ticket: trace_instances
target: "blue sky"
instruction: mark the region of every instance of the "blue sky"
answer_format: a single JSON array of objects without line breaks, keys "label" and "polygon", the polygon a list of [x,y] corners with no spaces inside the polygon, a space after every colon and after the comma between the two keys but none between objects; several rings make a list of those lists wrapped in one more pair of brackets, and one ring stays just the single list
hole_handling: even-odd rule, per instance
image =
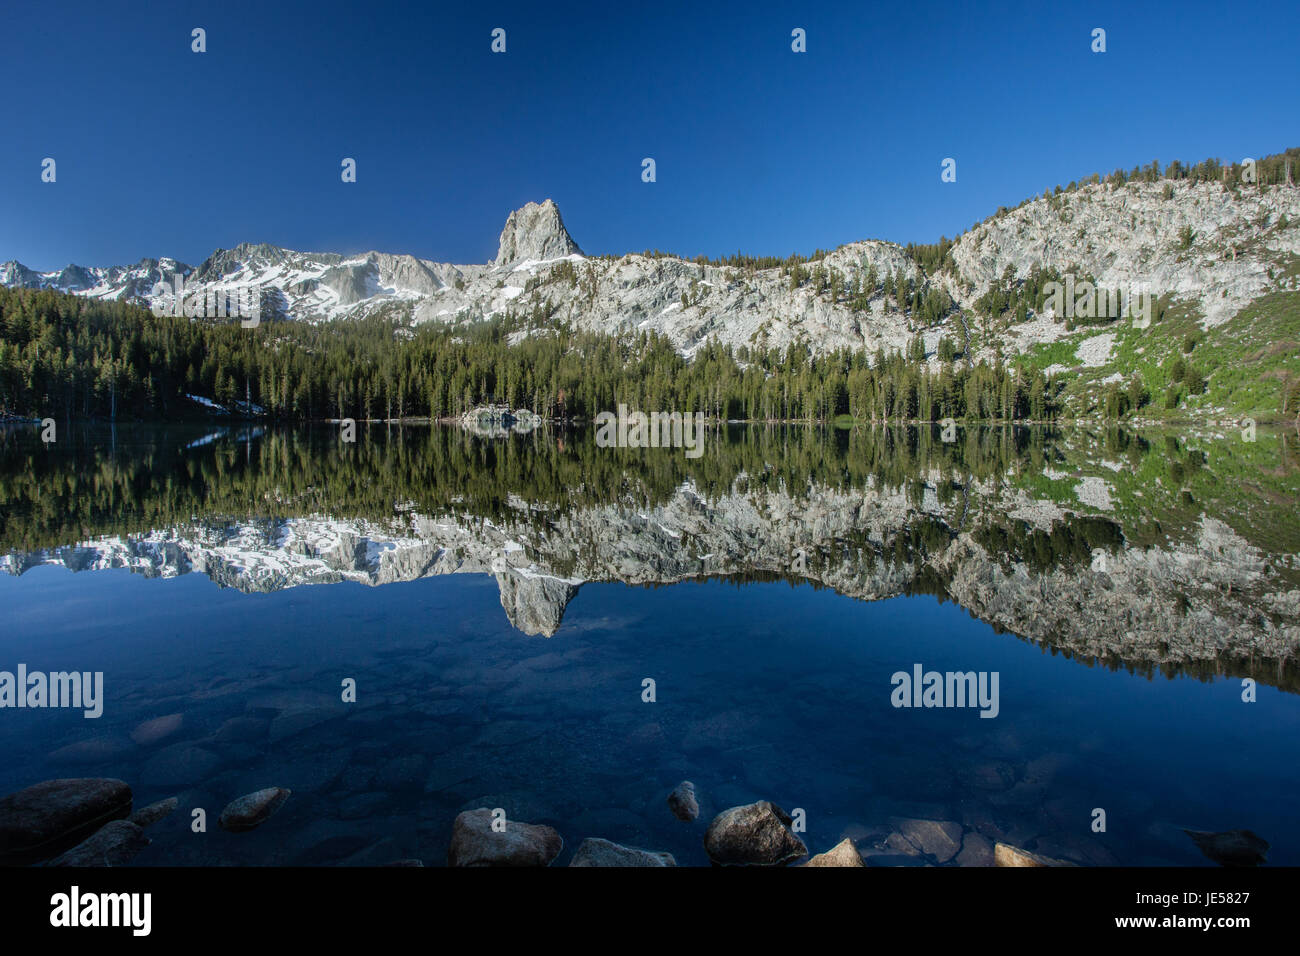
[{"label": "blue sky", "polygon": [[[1300,5],[1007,3],[977,10],[971,3],[693,4],[530,4],[248,3],[147,4],[100,2],[11,5],[0,41],[0,78],[9,97],[0,144],[0,256],[40,269],[124,263],[168,254],[196,265],[216,248],[249,241],[344,253],[376,249],[453,262],[488,261],[507,213],[528,200],[555,199],[574,238],[589,254],[660,248],[682,254],[788,254],[865,238],[928,242],[960,233],[998,208],[1088,174],[1160,160],[1257,157],[1298,144],[1294,70]],[[342,158],[357,159],[358,182],[340,182]],[[1092,28],[1107,29],[1107,53],[1090,52]],[[957,159],[957,183],[939,181],[943,158]],[[207,30],[207,53],[190,52],[193,27]],[[506,29],[507,53],[490,52],[492,28]],[[39,181],[44,157],[57,161],[57,183]],[[657,183],[641,182],[642,158],[656,159]],[[791,30],[806,29],[807,53],[791,52]]]}]

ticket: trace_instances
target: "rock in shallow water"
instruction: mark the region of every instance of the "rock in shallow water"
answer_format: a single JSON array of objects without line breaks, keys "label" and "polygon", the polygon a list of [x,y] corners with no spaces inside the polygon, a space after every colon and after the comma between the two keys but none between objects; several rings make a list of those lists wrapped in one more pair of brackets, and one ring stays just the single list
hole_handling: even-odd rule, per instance
[{"label": "rock in shallow water", "polygon": [[691,781],[683,781],[668,795],[667,802],[671,811],[677,819],[688,822],[696,819],[700,813],[694,785]]},{"label": "rock in shallow water", "polygon": [[218,745],[228,745],[234,743],[242,743],[260,740],[266,736],[270,725],[270,719],[245,716],[237,716],[227,720],[210,739]]},{"label": "rock in shallow water", "polygon": [[807,854],[807,848],[801,839],[789,829],[792,819],[784,810],[768,801],[759,801],[752,804],[730,808],[717,815],[710,825],[704,839],[705,850],[714,863],[724,865],[778,866],[786,864]]},{"label": "rock in shallow water", "polygon": [[548,866],[559,854],[563,847],[563,840],[558,832],[549,826],[528,824],[506,819],[504,831],[498,832],[492,829],[493,818],[491,809],[483,807],[460,813],[455,819],[447,862],[451,866]]},{"label": "rock in shallow water", "polygon": [[863,860],[852,840],[846,838],[830,850],[814,856],[803,865],[807,867],[865,867]]},{"label": "rock in shallow water", "polygon": [[1270,844],[1249,830],[1238,830],[1215,832],[1184,830],[1206,857],[1223,866],[1255,866],[1266,861],[1266,852],[1270,848]]},{"label": "rock in shallow water", "polygon": [[50,754],[48,758],[51,763],[62,764],[98,764],[102,766],[110,765],[126,756],[133,748],[131,742],[124,737],[107,736],[78,741],[60,748]]},{"label": "rock in shallow water", "polygon": [[[902,838],[923,853],[932,856],[940,863],[948,862],[961,851],[963,827],[956,822],[906,818],[895,818],[890,821],[898,830]],[[892,845],[901,852],[909,852],[895,841]]]},{"label": "rock in shallow water", "polygon": [[124,865],[151,843],[141,827],[129,821],[120,819],[110,822],[84,841],[49,863],[53,867],[110,867]]},{"label": "rock in shallow water", "polygon": [[221,759],[211,750],[186,743],[178,743],[165,747],[158,751],[145,763],[140,772],[140,785],[146,787],[181,788],[201,783],[217,771],[221,765]]},{"label": "rock in shallow water", "polygon": [[151,804],[136,811],[129,817],[129,821],[140,827],[147,827],[163,819],[177,808],[179,801],[175,796]]},{"label": "rock in shallow water", "polygon": [[961,850],[956,859],[957,865],[966,867],[993,866],[995,861],[993,844],[981,834],[972,831],[966,833],[964,837]]},{"label": "rock in shallow water", "polygon": [[25,864],[47,859],[75,845],[109,821],[127,816],[131,811],[132,791],[124,781],[108,778],[74,778],[44,781],[0,799],[0,864]]},{"label": "rock in shallow water", "polygon": [[1038,854],[999,842],[994,846],[994,865],[1000,867],[1041,867],[1072,866],[1068,862]]},{"label": "rock in shallow water", "polygon": [[292,791],[284,788],[274,787],[257,791],[238,798],[226,806],[219,819],[219,825],[224,829],[231,832],[247,832],[262,824],[281,807]]},{"label": "rock in shallow water", "polygon": [[174,713],[142,722],[131,732],[131,738],[137,745],[148,746],[157,743],[177,732],[183,724],[183,715],[179,713]]},{"label": "rock in shallow water", "polygon": [[587,838],[579,847],[569,865],[571,867],[673,867],[677,865],[674,857],[669,853],[651,851],[625,846],[600,838]]}]

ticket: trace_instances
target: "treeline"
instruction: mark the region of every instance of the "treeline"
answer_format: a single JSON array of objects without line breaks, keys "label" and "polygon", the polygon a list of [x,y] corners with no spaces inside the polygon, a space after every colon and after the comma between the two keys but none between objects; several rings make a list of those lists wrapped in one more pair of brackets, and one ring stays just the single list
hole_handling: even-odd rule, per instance
[{"label": "treeline", "polygon": [[[818,248],[810,255],[795,253],[785,256],[757,256],[740,252],[722,257],[699,255],[692,258],[656,249],[640,252],[641,257],[652,259],[671,258],[704,266],[736,269],[750,274],[760,270],[781,269],[784,275],[790,275],[800,267],[821,262],[834,251]],[[902,249],[924,274],[930,275],[954,269],[951,252],[956,240],[942,237],[939,242],[931,244],[909,243]],[[617,262],[622,255],[603,254],[591,257],[608,262]]]},{"label": "treeline", "polygon": [[[1135,167],[1131,171],[1115,170],[1103,180],[1118,186],[1134,181],[1152,183],[1162,180],[1182,181],[1190,183],[1217,182],[1241,183],[1245,163],[1222,163],[1218,158],[1209,158],[1193,165],[1175,159],[1162,169],[1159,161],[1154,160],[1145,166]],[[1278,185],[1288,183],[1288,170],[1293,183],[1300,166],[1300,148],[1289,148],[1282,153],[1269,155],[1255,160],[1256,183],[1260,185]],[[1098,182],[1100,177],[1094,174],[1087,182]]]},{"label": "treeline", "polygon": [[[1083,187],[1104,182],[1114,186],[1122,186],[1131,183],[1153,183],[1165,181],[1164,199],[1173,198],[1173,182],[1184,182],[1191,184],[1218,182],[1232,189],[1248,186],[1294,184],[1300,176],[1300,146],[1255,159],[1255,184],[1243,183],[1244,163],[1224,163],[1215,157],[1193,164],[1175,160],[1164,167],[1157,159],[1128,171],[1117,169],[1106,175],[1096,173],[1070,182],[1064,187],[1058,184],[1054,189],[1045,189],[1040,198],[1059,204],[1058,196],[1074,192]],[[1030,196],[1013,207],[1000,207],[988,220],[994,220],[1039,198]]]},{"label": "treeline", "polygon": [[[644,410],[700,411],[715,419],[828,421],[845,415],[864,421],[1049,420],[1055,413],[1057,388],[1038,371],[1020,371],[1003,364],[944,362],[936,372],[922,361],[925,346],[915,339],[910,354],[843,350],[815,357],[805,348],[732,350],[714,343],[705,344],[688,363],[663,337],[649,331],[625,337],[573,332],[559,323],[511,344],[520,317],[453,326],[431,323],[412,328],[392,316],[328,323],[263,322],[257,328],[153,315],[142,308],[41,290],[0,289],[0,412],[55,420],[191,418],[203,408],[187,396],[209,397],[227,409],[242,408],[253,416],[282,421],[455,416],[486,402],[529,408],[547,417],[584,420],[623,404]],[[942,357],[956,356],[949,342]]]}]

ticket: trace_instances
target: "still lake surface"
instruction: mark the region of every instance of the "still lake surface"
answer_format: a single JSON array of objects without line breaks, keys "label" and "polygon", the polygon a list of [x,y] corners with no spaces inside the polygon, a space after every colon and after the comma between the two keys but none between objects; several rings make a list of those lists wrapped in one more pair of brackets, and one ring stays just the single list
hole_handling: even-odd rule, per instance
[{"label": "still lake surface", "polygon": [[[715,812],[763,798],[806,813],[809,850],[820,853],[850,835],[873,864],[957,863],[899,851],[899,818],[959,823],[963,863],[983,863],[994,840],[1087,865],[1210,865],[1180,829],[1251,829],[1270,842],[1269,863],[1300,865],[1300,696],[1293,654],[1300,641],[1300,444],[1292,433],[1136,434],[1102,430],[967,429],[948,444],[933,430],[732,427],[711,433],[699,460],[670,449],[597,449],[590,431],[480,437],[449,428],[362,428],[355,445],[340,445],[335,431],[123,427],[69,432],[45,447],[33,428],[0,431],[0,669],[103,671],[104,716],[91,720],[72,710],[0,710],[0,794],[52,777],[113,776],[131,783],[137,806],[178,795],[181,809],[154,827],[136,865],[379,864],[407,857],[442,864],[457,811],[484,806],[561,831],[564,863],[587,836],[673,853],[680,865],[708,865],[700,838]],[[974,707],[895,708],[893,674],[922,669],[998,674],[998,715],[988,720]],[[273,820],[249,834],[225,834],[214,823],[227,801],[269,785],[294,791]],[[696,783],[702,816],[687,824],[670,815],[664,798],[684,778]],[[144,721],[180,714],[160,740],[138,731]],[[194,807],[208,812],[208,833],[190,832]],[[340,699],[347,678],[356,680],[356,703]],[[1093,831],[1094,809],[1105,810],[1105,832]]]}]

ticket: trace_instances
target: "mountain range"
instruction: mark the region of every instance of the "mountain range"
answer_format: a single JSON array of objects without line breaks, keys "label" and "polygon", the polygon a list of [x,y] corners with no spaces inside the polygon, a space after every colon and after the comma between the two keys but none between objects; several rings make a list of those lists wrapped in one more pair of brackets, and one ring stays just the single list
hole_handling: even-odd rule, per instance
[{"label": "mountain range", "polygon": [[[840,349],[905,349],[919,332],[933,361],[941,336],[952,336],[974,358],[1030,352],[1074,333],[1059,308],[1032,308],[1018,316],[982,316],[981,301],[992,290],[1022,282],[1037,270],[1050,270],[1112,289],[1144,288],[1183,308],[1205,330],[1220,326],[1269,293],[1295,291],[1300,270],[1300,190],[1289,184],[1262,185],[1164,179],[1155,181],[1091,182],[1002,210],[927,256],[889,241],[860,240],[808,259],[709,262],[655,254],[586,255],[571,237],[554,202],[530,203],[508,215],[493,263],[458,265],[381,252],[348,256],[250,244],[218,250],[196,268],[167,257],[108,267],[74,266],[38,273],[13,260],[0,265],[0,283],[10,287],[47,288],[89,297],[151,304],[154,285],[184,275],[186,289],[198,292],[255,287],[278,319],[314,322],[387,314],[412,323],[464,323],[509,316],[520,335],[543,334],[554,325],[621,335],[654,330],[687,357],[710,341],[737,349],[802,345],[819,354]],[[1080,352],[1079,364],[1097,367],[1108,357]],[[891,294],[900,277],[907,286],[903,296]],[[937,302],[921,316],[916,304]]]}]

